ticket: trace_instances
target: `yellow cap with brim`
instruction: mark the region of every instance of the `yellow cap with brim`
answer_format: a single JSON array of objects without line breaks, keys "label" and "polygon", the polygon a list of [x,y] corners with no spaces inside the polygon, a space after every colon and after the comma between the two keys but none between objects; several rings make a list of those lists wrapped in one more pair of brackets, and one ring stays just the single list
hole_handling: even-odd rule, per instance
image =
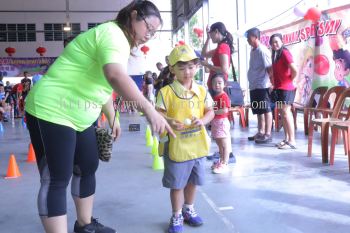
[{"label": "yellow cap with brim", "polygon": [[198,59],[197,55],[195,53],[194,49],[190,46],[185,44],[185,45],[178,46],[174,48],[171,52],[169,56],[169,63],[172,67],[173,66],[178,62],[180,61],[183,62],[187,62],[196,59]]}]

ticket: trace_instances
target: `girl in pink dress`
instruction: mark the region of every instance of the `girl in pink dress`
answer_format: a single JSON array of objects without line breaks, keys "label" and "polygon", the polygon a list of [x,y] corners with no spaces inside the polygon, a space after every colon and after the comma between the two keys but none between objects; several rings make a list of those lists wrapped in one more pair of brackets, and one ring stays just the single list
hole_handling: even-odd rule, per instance
[{"label": "girl in pink dress", "polygon": [[224,74],[218,73],[213,75],[212,80],[212,86],[214,94],[213,98],[215,106],[214,107],[215,116],[211,123],[211,130],[212,136],[216,141],[219,148],[220,158],[219,162],[215,163],[212,167],[213,174],[218,174],[223,173],[228,171],[228,167],[229,155],[231,147],[230,123],[228,119],[229,110],[231,105],[230,100],[228,96],[224,90],[225,84],[225,78]]}]

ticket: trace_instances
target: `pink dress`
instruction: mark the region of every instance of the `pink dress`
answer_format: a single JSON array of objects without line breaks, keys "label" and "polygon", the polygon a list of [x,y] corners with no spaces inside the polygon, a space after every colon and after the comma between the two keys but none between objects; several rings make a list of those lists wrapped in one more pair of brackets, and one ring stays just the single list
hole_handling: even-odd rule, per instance
[{"label": "pink dress", "polygon": [[[223,113],[225,114],[215,115],[215,116],[211,123],[211,134],[214,139],[219,138],[225,138],[230,137],[230,123],[228,119],[228,113]],[[230,108],[231,105],[230,100],[228,96],[224,91],[222,94],[217,95],[213,98],[215,105],[214,110],[217,110],[225,108]]]}]

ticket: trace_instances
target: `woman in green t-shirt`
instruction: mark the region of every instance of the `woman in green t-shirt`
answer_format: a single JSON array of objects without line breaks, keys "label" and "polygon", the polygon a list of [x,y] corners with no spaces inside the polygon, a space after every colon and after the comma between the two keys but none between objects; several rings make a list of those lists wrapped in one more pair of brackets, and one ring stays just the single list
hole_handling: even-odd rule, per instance
[{"label": "woman in green t-shirt", "polygon": [[[115,20],[104,23],[79,35],[66,46],[63,52],[42,78],[33,88],[27,97],[26,104],[26,111],[27,123],[31,139],[35,152],[41,179],[41,185],[38,197],[38,208],[44,228],[47,233],[67,233],[66,196],[66,189],[73,173],[71,192],[76,206],[77,218],[74,227],[74,232],[79,233],[91,232],[100,233],[112,233],[114,230],[99,223],[92,217],[93,201],[96,184],[95,175],[98,165],[98,152],[95,131],[92,125],[102,111],[107,117],[110,126],[113,126],[114,110],[111,96],[113,89],[127,100],[137,102],[140,110],[144,112],[155,133],[161,133],[166,130],[172,134],[172,130],[164,119],[144,97],[127,73],[127,65],[131,48],[145,43],[152,38],[162,22],[159,11],[155,5],[149,1],[138,0],[131,3],[121,10]],[[118,122],[112,129],[115,138],[119,137],[121,130]]]}]

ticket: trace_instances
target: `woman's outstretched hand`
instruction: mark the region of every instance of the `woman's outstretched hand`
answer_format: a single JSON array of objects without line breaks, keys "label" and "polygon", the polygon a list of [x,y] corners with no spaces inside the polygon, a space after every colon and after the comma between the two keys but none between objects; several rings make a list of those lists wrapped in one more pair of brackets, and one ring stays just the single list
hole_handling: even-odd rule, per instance
[{"label": "woman's outstretched hand", "polygon": [[171,136],[176,137],[176,136],[169,124],[167,122],[165,118],[153,108],[152,108],[148,110],[150,111],[145,112],[147,119],[150,124],[152,132],[152,133],[161,134],[167,131]]}]

